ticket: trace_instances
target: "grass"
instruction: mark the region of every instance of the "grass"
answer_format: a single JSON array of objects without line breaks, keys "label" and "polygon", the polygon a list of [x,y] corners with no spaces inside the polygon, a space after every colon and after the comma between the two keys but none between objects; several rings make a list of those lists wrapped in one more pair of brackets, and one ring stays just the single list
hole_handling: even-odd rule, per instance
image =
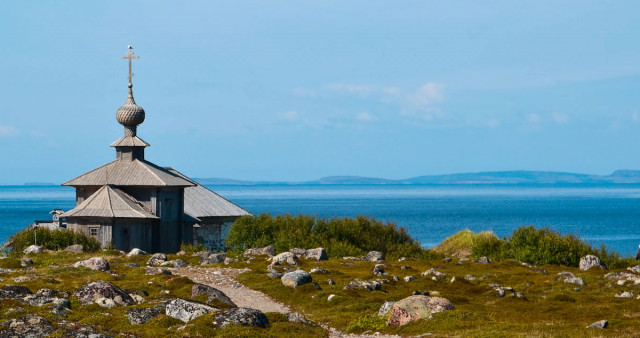
[{"label": "grass", "polygon": [[478,233],[474,233],[468,229],[459,232],[447,238],[437,246],[431,249],[433,251],[449,257],[468,257],[473,256],[474,244],[482,242],[487,243],[494,242],[499,240],[493,232],[487,231]]},{"label": "grass", "polygon": [[36,244],[50,250],[61,250],[71,245],[78,244],[83,245],[84,252],[94,252],[100,249],[100,243],[94,238],[69,230],[61,228],[54,230],[43,228],[33,227],[16,232],[10,237],[9,241],[11,249],[10,254],[18,256],[21,255],[24,249],[31,245]]}]

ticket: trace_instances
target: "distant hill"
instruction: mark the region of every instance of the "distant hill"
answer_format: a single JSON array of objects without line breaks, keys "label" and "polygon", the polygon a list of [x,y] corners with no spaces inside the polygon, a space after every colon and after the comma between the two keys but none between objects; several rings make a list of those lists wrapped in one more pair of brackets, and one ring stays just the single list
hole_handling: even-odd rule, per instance
[{"label": "distant hill", "polygon": [[560,172],[532,171],[506,171],[452,174],[444,175],[428,175],[399,180],[354,176],[330,176],[311,181],[291,182],[261,181],[246,181],[221,178],[194,178],[198,183],[205,185],[387,185],[391,184],[414,185],[462,185],[485,184],[526,185],[542,185],[559,184],[563,185],[582,184],[604,185],[609,184],[640,184],[640,170],[619,170],[610,175],[596,175]]}]

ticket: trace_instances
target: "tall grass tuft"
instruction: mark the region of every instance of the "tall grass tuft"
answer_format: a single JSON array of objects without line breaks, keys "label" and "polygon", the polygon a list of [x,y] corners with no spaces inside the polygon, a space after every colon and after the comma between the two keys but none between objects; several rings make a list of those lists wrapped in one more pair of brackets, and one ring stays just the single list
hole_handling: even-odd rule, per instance
[{"label": "tall grass tuft", "polygon": [[70,245],[77,244],[82,245],[85,252],[93,252],[99,250],[102,246],[95,238],[87,236],[81,233],[65,229],[59,229],[51,230],[46,228],[42,228],[32,227],[34,228],[25,229],[15,233],[10,237],[9,241],[12,255],[21,255],[24,249],[31,245],[35,244],[36,240],[38,245],[50,250],[61,250]]},{"label": "tall grass tuft", "polygon": [[330,257],[357,256],[365,254],[369,251],[381,251],[391,258],[403,257],[430,258],[437,256],[428,250],[422,248],[418,242],[410,236],[404,228],[397,227],[395,223],[387,223],[364,216],[359,216],[355,218],[318,218],[307,215],[279,215],[274,217],[268,214],[263,214],[256,216],[245,216],[238,219],[232,227],[226,242],[227,246],[231,251],[240,252],[252,247],[262,247],[273,244],[277,252],[283,252],[295,247],[306,248],[324,247]]}]

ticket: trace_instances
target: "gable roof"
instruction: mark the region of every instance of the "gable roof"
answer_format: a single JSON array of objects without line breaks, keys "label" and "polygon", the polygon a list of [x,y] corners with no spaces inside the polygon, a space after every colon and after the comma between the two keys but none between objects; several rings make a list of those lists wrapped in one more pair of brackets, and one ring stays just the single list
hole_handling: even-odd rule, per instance
[{"label": "gable roof", "polygon": [[172,168],[166,168],[171,172],[189,181],[195,185],[184,189],[184,213],[196,218],[209,217],[237,217],[246,215],[250,215],[250,213],[214,192],[192,180],[183,174]]},{"label": "gable roof", "polygon": [[116,160],[93,170],[62,184],[64,186],[100,186],[104,185],[127,186],[165,186],[186,187],[195,185],[195,183],[178,175],[147,161],[135,159],[137,160]]},{"label": "gable roof", "polygon": [[154,219],[159,219],[139,202],[119,189],[112,186],[104,185],[75,208],[64,213],[59,217],[88,217],[111,218],[131,218]]}]

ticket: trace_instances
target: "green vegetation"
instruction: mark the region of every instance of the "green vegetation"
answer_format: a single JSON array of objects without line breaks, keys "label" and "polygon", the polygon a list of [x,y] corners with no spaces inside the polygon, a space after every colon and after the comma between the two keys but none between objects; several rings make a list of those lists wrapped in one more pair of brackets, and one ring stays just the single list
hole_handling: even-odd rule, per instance
[{"label": "green vegetation", "polygon": [[186,253],[193,253],[203,251],[208,251],[208,249],[202,244],[188,244],[182,243],[180,247],[180,251],[184,251]]},{"label": "green vegetation", "polygon": [[479,233],[474,233],[469,230],[463,230],[447,238],[437,246],[431,249],[433,251],[449,257],[469,257],[473,254],[474,247],[477,247],[477,243],[481,243],[485,246],[487,246],[491,243],[495,243],[500,240],[491,232],[487,231]]},{"label": "green vegetation", "polygon": [[407,257],[424,258],[432,258],[438,256],[428,250],[423,249],[418,242],[409,235],[405,228],[398,227],[393,223],[386,223],[364,216],[353,218],[318,218],[306,215],[293,216],[289,214],[273,217],[268,214],[262,214],[258,216],[245,216],[237,220],[232,227],[226,242],[228,248],[234,252],[239,253],[251,247],[263,247],[272,244],[278,253],[295,247],[306,248],[324,247],[330,257],[360,256],[370,251],[381,251],[391,258]]},{"label": "green vegetation", "polygon": [[12,235],[9,240],[12,255],[21,255],[24,249],[31,245],[36,244],[50,250],[61,250],[71,245],[78,244],[83,245],[84,251],[89,252],[93,252],[100,249],[100,244],[95,238],[84,235],[80,233],[65,229],[60,229],[52,230],[45,228],[38,228],[35,227],[19,231]]}]

